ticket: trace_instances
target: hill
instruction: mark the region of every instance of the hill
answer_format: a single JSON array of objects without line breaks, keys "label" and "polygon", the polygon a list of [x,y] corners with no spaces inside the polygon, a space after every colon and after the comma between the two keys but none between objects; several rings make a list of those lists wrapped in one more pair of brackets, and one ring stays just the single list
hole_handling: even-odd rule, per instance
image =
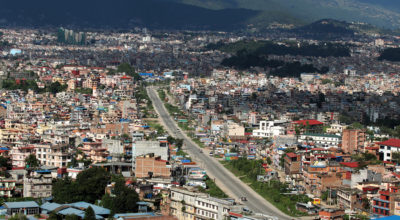
[{"label": "hill", "polygon": [[[188,4],[211,9],[238,8],[243,8],[262,11],[258,16],[262,19],[252,19],[255,25],[265,25],[262,18],[267,14],[274,11],[282,13],[282,17],[289,14],[292,20],[293,17],[298,23],[310,23],[322,19],[328,18],[347,21],[348,22],[363,22],[372,24],[379,27],[394,29],[400,28],[400,5],[397,0],[294,0],[210,0],[165,0]],[[280,22],[279,18],[274,21]]]},{"label": "hill", "polygon": [[66,1],[42,0],[38,1],[24,0],[14,0],[12,1],[3,1],[0,10],[0,26],[56,26],[95,28],[129,28],[137,26],[142,26],[160,29],[189,29],[229,30],[241,28],[247,24],[247,21],[258,15],[258,11],[240,8],[213,10],[195,6],[162,0],[116,0],[112,1],[106,0],[74,0]]}]

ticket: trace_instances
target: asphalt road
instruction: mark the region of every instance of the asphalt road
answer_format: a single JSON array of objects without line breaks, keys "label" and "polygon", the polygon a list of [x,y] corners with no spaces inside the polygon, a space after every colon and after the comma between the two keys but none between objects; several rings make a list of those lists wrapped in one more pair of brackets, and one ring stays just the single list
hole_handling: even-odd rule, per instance
[{"label": "asphalt road", "polygon": [[173,119],[166,110],[163,103],[158,96],[157,93],[153,87],[148,87],[147,89],[149,97],[151,99],[156,110],[170,134],[178,138],[184,139],[185,149],[196,162],[202,166],[210,177],[215,179],[217,185],[221,187],[228,195],[236,197],[236,199],[245,196],[248,200],[242,203],[254,212],[277,217],[279,219],[295,219],[283,213],[263,198],[248,186],[235,176],[215,159],[204,153],[201,153],[202,150],[183,132],[179,128]]}]

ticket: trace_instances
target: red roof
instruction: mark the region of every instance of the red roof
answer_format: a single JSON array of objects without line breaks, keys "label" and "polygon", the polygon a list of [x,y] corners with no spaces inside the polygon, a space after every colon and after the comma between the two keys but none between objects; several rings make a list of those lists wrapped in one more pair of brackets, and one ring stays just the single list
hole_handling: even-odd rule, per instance
[{"label": "red roof", "polygon": [[286,154],[288,157],[293,158],[298,156],[294,153],[290,152]]},{"label": "red roof", "polygon": [[310,126],[315,125],[323,125],[323,123],[317,120],[312,119],[310,120],[302,120],[294,121],[293,123],[297,124],[301,124],[301,125],[305,126],[307,125],[307,121]]},{"label": "red roof", "polygon": [[232,212],[229,212],[230,215],[236,217],[242,218],[243,216],[244,215]]},{"label": "red roof", "polygon": [[400,147],[400,139],[396,139],[392,138],[382,142],[377,142],[377,144],[382,145],[394,147]]},{"label": "red roof", "polygon": [[354,168],[358,167],[359,163],[358,165],[358,162],[341,162],[340,164],[347,167]]}]

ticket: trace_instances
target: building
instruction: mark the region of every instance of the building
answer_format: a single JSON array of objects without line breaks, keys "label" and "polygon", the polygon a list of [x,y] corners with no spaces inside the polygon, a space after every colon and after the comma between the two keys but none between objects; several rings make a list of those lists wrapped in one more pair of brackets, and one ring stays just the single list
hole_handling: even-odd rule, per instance
[{"label": "building", "polygon": [[285,159],[284,168],[285,166],[285,173],[286,175],[295,176],[299,175],[301,172],[301,156],[294,153],[287,153],[284,159]]},{"label": "building", "polygon": [[50,143],[42,143],[40,144],[34,144],[35,151],[37,159],[39,160],[41,165],[53,166],[58,167],[66,167],[71,161],[72,157],[72,153],[68,151],[69,147],[65,144],[54,145]]},{"label": "building", "polygon": [[341,137],[336,135],[326,134],[325,134],[305,133],[300,136],[299,141],[303,143],[307,143],[307,145],[310,143],[312,143],[319,147],[329,148],[333,147],[334,148],[338,148],[341,141]]},{"label": "building", "polygon": [[[175,187],[171,188],[171,214],[175,216],[180,220],[192,220],[196,219],[196,211],[195,207],[196,203],[196,198],[201,197],[207,197],[207,195],[203,193],[195,191],[194,188],[180,188]],[[192,189],[194,190],[189,190]]]},{"label": "building", "polygon": [[169,161],[163,160],[162,161],[160,156],[155,157],[154,155],[150,154],[149,155],[137,157],[136,158],[135,174],[136,178],[152,177],[156,177],[169,178],[171,175],[171,167],[168,162]]},{"label": "building", "polygon": [[373,198],[372,211],[375,214],[381,216],[389,216],[394,214],[395,204],[395,200],[399,199],[400,197],[400,193],[397,187],[389,187],[389,189],[385,190],[379,191],[379,197],[377,197]]},{"label": "building", "polygon": [[168,143],[165,141],[134,141],[132,145],[132,159],[133,165],[135,162],[135,158],[139,156],[147,155],[152,153],[156,158],[156,156],[160,156],[161,160],[169,160],[169,154]]},{"label": "building", "polygon": [[24,181],[23,196],[26,197],[39,198],[50,197],[52,194],[52,176],[50,171],[48,170],[36,170],[38,171],[33,171],[29,174],[28,174],[24,177]]},{"label": "building", "polygon": [[204,219],[204,220],[208,219],[225,220],[227,215],[228,216],[231,209],[234,204],[234,201],[229,200],[224,200],[212,197],[198,197],[197,196],[195,205],[196,211],[196,219]]},{"label": "building", "polygon": [[16,188],[16,180],[11,179],[1,178],[0,181],[0,197],[4,197],[8,198],[13,197],[14,192]]},{"label": "building", "polygon": [[400,139],[390,139],[388,140],[376,143],[378,146],[379,144],[379,160],[384,161],[391,161],[393,152],[400,152],[399,147],[400,149]]},{"label": "building", "polygon": [[360,151],[363,147],[366,140],[366,135],[365,131],[358,129],[344,129],[342,135],[342,148],[343,152],[351,154],[353,154],[356,152],[360,152]]},{"label": "building", "polygon": [[282,120],[283,121],[260,121],[259,125],[259,129],[254,130],[252,135],[255,137],[262,138],[271,138],[275,136],[284,135],[285,133],[285,129],[282,125],[287,122]]},{"label": "building", "polygon": [[341,209],[345,209],[346,210],[348,209],[353,210],[356,208],[361,209],[362,207],[362,201],[360,197],[361,194],[359,190],[350,188],[340,187],[341,188],[337,188],[337,203]]},{"label": "building", "polygon": [[322,220],[343,220],[343,217],[345,214],[344,210],[338,209],[323,209],[319,211],[319,218]]},{"label": "building", "polygon": [[35,215],[40,213],[40,208],[38,204],[36,202],[32,201],[25,201],[21,202],[6,202],[5,201],[4,206],[7,210],[7,215],[11,216],[16,214],[21,213],[25,215]]}]

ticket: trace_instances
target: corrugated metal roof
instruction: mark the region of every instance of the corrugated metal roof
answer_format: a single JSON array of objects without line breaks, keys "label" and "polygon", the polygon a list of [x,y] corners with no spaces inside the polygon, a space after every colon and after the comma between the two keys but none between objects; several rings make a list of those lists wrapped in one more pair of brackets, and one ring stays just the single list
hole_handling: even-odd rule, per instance
[{"label": "corrugated metal roof", "polygon": [[5,202],[4,205],[5,207],[10,208],[29,208],[36,207],[34,208],[38,207],[39,209],[39,205],[34,201],[24,201],[20,202]]}]

